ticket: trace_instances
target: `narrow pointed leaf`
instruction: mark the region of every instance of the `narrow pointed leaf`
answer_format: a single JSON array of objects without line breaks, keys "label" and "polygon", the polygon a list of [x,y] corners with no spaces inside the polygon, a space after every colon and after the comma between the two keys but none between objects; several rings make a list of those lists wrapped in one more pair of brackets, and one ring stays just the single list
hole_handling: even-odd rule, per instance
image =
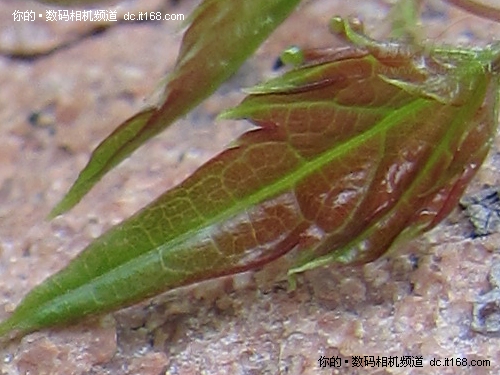
[{"label": "narrow pointed leaf", "polygon": [[219,85],[229,78],[268,36],[293,10],[300,0],[259,0],[245,1],[223,0],[205,0],[194,12],[189,28],[185,32],[175,69],[170,76],[165,90],[163,103],[156,109],[148,108],[123,123],[96,148],[87,164],[70,190],[52,211],[48,217],[54,217],[67,211],[79,202],[82,198],[103,176],[144,143],[173,123],[179,117],[184,115],[217,89]]},{"label": "narrow pointed leaf", "polygon": [[258,267],[288,253],[297,255],[300,262],[292,273],[330,262],[368,262],[387,251],[396,240],[419,233],[436,225],[456,204],[461,194],[485,157],[495,131],[497,117],[499,45],[483,51],[434,50],[428,55],[409,51],[398,45],[373,45],[335,52],[327,51],[316,59],[258,88],[238,107],[226,113],[226,117],[250,118],[259,128],[242,135],[234,145],[204,165],[185,181],[124,222],[97,239],[64,269],[31,291],[7,320],[0,324],[0,336],[13,331],[21,334],[125,306],[163,291],[191,283]]}]

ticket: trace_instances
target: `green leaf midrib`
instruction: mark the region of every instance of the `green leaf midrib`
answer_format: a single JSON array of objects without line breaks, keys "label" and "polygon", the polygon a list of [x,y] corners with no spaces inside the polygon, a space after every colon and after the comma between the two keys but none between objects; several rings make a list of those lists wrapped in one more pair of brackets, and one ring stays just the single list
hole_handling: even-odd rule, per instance
[{"label": "green leaf midrib", "polygon": [[[411,103],[394,111],[379,122],[375,124],[367,131],[349,140],[344,143],[322,153],[312,160],[304,161],[301,166],[291,173],[262,188],[228,208],[193,228],[158,246],[153,247],[145,252],[109,269],[100,275],[61,294],[44,302],[42,306],[50,307],[53,301],[59,300],[64,303],[65,298],[80,289],[89,288],[93,284],[101,279],[110,277],[111,273],[123,271],[130,267],[148,264],[153,261],[152,256],[157,256],[161,259],[164,251],[171,251],[181,244],[194,239],[204,229],[218,223],[223,222],[243,211],[269,198],[291,189],[304,178],[332,162],[335,159],[363,144],[371,138],[388,131],[406,118],[413,116],[432,102],[428,99],[418,98]],[[134,219],[140,223],[141,219],[140,215]]]},{"label": "green leaf midrib", "polygon": [[[431,103],[430,99],[418,98],[412,102],[392,112],[374,125],[368,130],[337,146],[324,152],[313,159],[305,161],[302,157],[303,163],[295,171],[279,178],[269,185],[265,186],[227,208],[222,210],[217,214],[158,246],[151,242],[151,248],[117,265],[112,266],[99,275],[90,278],[56,296],[52,295],[45,302],[36,301],[40,308],[49,308],[56,300],[64,304],[66,299],[79,290],[91,288],[100,282],[110,278],[114,274],[127,272],[138,267],[145,267],[156,259],[160,262],[167,251],[170,254],[177,249],[182,252],[186,249],[178,245],[191,241],[215,224],[224,222],[234,216],[269,198],[291,189],[305,177],[327,165],[344,154],[351,151],[381,133],[389,131],[393,127],[398,125],[406,118],[413,116],[423,108]],[[141,225],[142,215],[138,214],[132,221],[126,222],[127,226]],[[19,314],[27,313],[33,303],[20,307]],[[98,251],[103,245],[99,242],[91,251]],[[121,299],[121,304],[125,303],[130,296]],[[57,274],[52,280],[57,283]],[[141,229],[147,233],[147,228]],[[111,245],[108,241],[107,246]]]}]

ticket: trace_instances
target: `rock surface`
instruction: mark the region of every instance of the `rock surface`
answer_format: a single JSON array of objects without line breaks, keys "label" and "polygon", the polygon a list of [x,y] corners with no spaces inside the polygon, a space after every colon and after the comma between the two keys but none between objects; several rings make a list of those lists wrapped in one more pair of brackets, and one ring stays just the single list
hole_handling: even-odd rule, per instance
[{"label": "rock surface", "polygon": [[[321,268],[300,275],[297,291],[288,293],[279,261],[259,271],[216,280],[173,291],[125,310],[73,326],[37,332],[0,349],[0,375],[37,374],[118,375],[259,374],[496,374],[500,361],[498,282],[499,234],[472,238],[472,227],[459,209],[448,219],[425,237],[405,245],[392,256],[358,268]],[[45,14],[46,6],[26,1],[0,0],[0,202],[0,319],[6,318],[27,291],[63,266],[91,240],[188,176],[194,169],[220,150],[250,125],[243,122],[214,121],[218,112],[242,99],[240,88],[249,86],[270,75],[274,59],[289,43],[323,47],[337,43],[327,32],[326,24],[331,14],[358,15],[364,19],[368,33],[381,38],[386,30],[385,16],[390,6],[382,1],[313,0],[305,3],[217,94],[135,154],[107,177],[71,212],[48,223],[45,218],[55,203],[62,197],[88,159],[91,151],[114,127],[140,109],[149,96],[158,88],[158,81],[173,68],[181,36],[181,21],[94,23],[59,21],[14,22],[12,14],[16,9]],[[438,42],[483,44],[500,35],[500,26],[466,14],[437,1],[430,1],[424,19],[429,37]],[[164,1],[122,1],[114,5],[103,5],[100,9],[120,8],[120,13],[151,10],[188,15],[196,4],[196,0]],[[478,192],[484,184],[499,186],[499,140],[468,192]],[[371,367],[370,358],[423,356],[423,367]],[[320,368],[321,356],[350,361],[339,368]],[[462,359],[491,361],[491,365],[471,368],[462,366]],[[353,355],[369,361],[363,367],[353,367]],[[441,359],[441,367],[429,365],[433,359]]]}]

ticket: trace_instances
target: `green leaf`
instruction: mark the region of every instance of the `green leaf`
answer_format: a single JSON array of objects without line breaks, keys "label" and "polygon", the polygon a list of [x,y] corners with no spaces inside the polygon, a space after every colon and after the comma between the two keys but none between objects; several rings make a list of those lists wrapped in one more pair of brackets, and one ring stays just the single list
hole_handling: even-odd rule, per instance
[{"label": "green leaf", "polygon": [[54,217],[67,211],[77,204],[90,189],[109,171],[149,139],[162,131],[180,117],[184,115],[217,89],[219,85],[229,78],[268,36],[290,13],[301,0],[259,0],[245,1],[223,0],[205,0],[194,12],[191,18],[191,23],[184,35],[181,47],[174,71],[170,76],[164,94],[164,102],[157,108],[148,108],[124,122],[94,150],[90,160],[64,198],[50,213],[48,217]]},{"label": "green leaf", "polygon": [[[98,238],[64,269],[32,290],[19,305],[9,319],[0,324],[0,337],[12,331],[22,334],[126,306],[169,289],[204,280],[256,268],[288,253],[297,256],[297,266],[292,273],[333,262],[354,263],[371,261],[383,254],[397,241],[432,228],[450,212],[487,153],[496,129],[499,80],[500,44],[481,51],[435,49],[428,53],[411,51],[399,45],[378,43],[356,35],[362,45],[348,49],[317,51],[313,60],[306,51],[305,65],[259,87],[238,106],[223,116],[250,119],[258,128],[241,136],[235,144],[198,169],[193,175],[130,218]],[[343,24],[347,35],[354,35],[348,24]]]}]

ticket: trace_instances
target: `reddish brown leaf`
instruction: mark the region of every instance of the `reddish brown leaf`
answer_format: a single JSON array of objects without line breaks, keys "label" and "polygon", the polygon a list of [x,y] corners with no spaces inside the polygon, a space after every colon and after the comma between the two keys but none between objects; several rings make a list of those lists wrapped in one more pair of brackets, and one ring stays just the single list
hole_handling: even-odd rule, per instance
[{"label": "reddish brown leaf", "polygon": [[0,324],[0,336],[14,330],[23,333],[121,307],[178,286],[258,267],[294,250],[299,253],[300,262],[292,273],[332,262],[352,263],[370,261],[385,253],[396,241],[432,228],[450,212],[487,153],[496,129],[500,48],[498,44],[481,51],[434,49],[429,52],[408,50],[398,45],[379,44],[357,34],[344,23],[335,26],[340,33],[357,42],[357,47],[336,51],[315,52],[313,60],[279,78],[260,86],[238,107],[227,113],[225,117],[245,117],[260,127],[243,135],[234,146],[212,159],[182,183],[124,222],[97,239],[64,269],[30,292],[7,321]]}]

